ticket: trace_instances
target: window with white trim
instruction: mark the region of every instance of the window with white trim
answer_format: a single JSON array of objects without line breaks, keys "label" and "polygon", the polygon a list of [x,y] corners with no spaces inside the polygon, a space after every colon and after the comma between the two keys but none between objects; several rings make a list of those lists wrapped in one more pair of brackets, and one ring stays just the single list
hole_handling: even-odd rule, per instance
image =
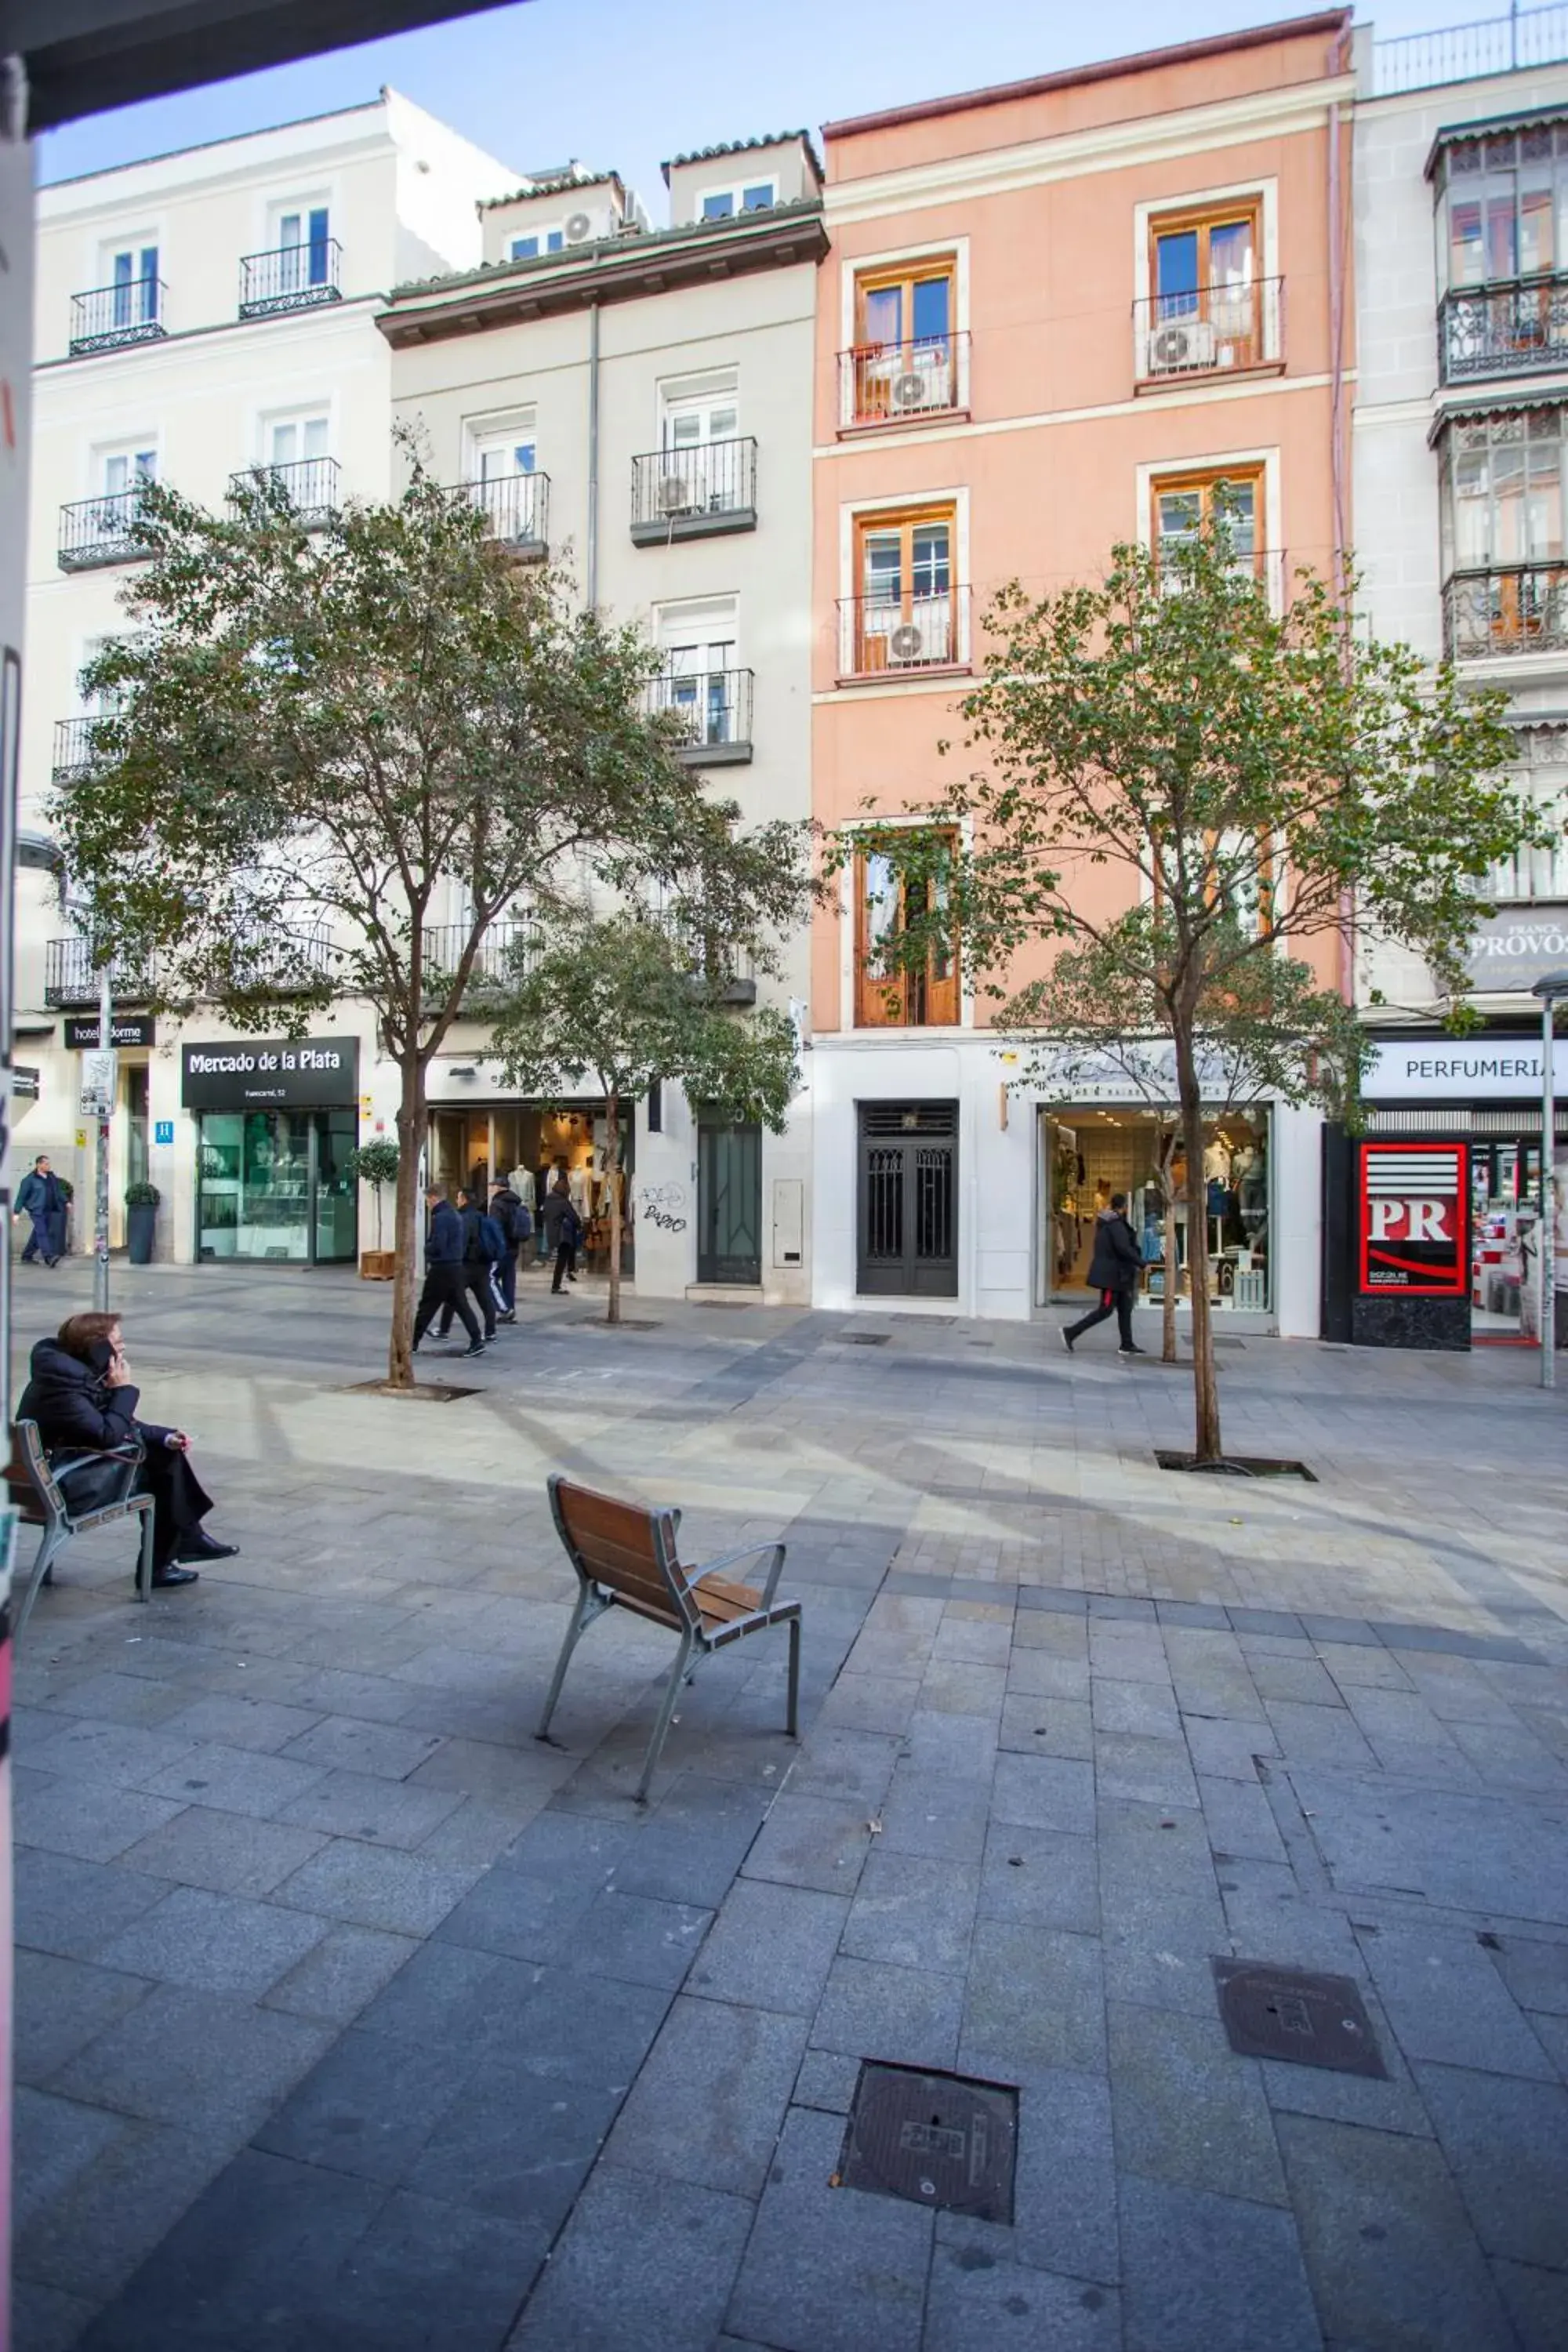
[{"label": "window with white trim", "polygon": [[330,206],[321,199],[289,199],[269,207],[268,249],[278,256],[275,290],[280,294],[329,286],[331,282]]},{"label": "window with white trim", "polygon": [[699,217],[704,221],[717,221],[771,208],[777,203],[777,182],[771,178],[704,192],[699,199]]},{"label": "window with white trim", "polygon": [[659,608],[656,633],[663,662],[656,685],[657,708],[676,712],[690,742],[710,746],[730,744],[741,740],[737,730],[742,719],[738,658],[738,606],[734,598],[716,598]]},{"label": "window with white trim", "polygon": [[153,322],[159,318],[160,249],[155,234],[150,232],[115,239],[100,248],[99,282],[101,289],[111,289],[110,323],[114,331]]},{"label": "window with white trim", "polygon": [[531,232],[516,236],[510,240],[510,258],[515,261],[563,251],[565,245],[564,224],[557,224]]}]

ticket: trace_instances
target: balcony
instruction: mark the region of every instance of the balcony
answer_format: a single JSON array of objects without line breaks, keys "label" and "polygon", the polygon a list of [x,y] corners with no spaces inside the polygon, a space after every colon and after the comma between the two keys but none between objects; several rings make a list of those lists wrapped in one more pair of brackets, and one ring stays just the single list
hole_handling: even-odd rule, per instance
[{"label": "balcony", "polygon": [[341,300],[341,245],[333,238],[282,247],[241,257],[238,316],[242,320],[272,316]]},{"label": "balcony", "polygon": [[274,488],[285,493],[299,520],[307,530],[325,528],[334,518],[340,507],[339,484],[341,470],[338,461],[327,456],[277,465],[257,467],[231,475],[228,493],[231,502],[247,489]]},{"label": "balcony", "polygon": [[1439,351],[1441,381],[1447,384],[1489,378],[1518,377],[1568,366],[1568,277],[1507,281],[1475,289],[1448,291],[1439,303]]},{"label": "balcony", "polygon": [[671,447],[634,457],[631,537],[637,546],[668,544],[675,541],[756,529],[756,440],[741,437],[679,448]]},{"label": "balcony", "polygon": [[646,704],[650,715],[675,714],[682,729],[677,754],[689,765],[702,768],[749,763],[752,757],[752,724],[754,674],[749,667],[720,671],[667,671],[649,682]]},{"label": "balcony", "polygon": [[841,680],[904,678],[928,672],[966,668],[969,663],[968,587],[956,585],[938,593],[904,597],[865,597],[839,600],[839,674]]},{"label": "balcony", "polygon": [[56,722],[50,779],[56,787],[63,787],[80,781],[91,773],[96,763],[93,731],[100,722],[97,717],[89,715]]},{"label": "balcony", "polygon": [[[46,944],[45,1003],[54,1008],[99,1005],[100,979],[90,940],[78,934],[48,940]],[[148,973],[128,959],[116,957],[110,962],[110,987],[114,1001],[120,1004],[144,1003],[152,992]]]},{"label": "balcony", "polygon": [[1136,377],[1141,386],[1149,387],[1201,376],[1234,374],[1281,363],[1283,348],[1284,279],[1258,278],[1245,284],[1224,284],[1142,299],[1133,304]]},{"label": "balcony", "polygon": [[1568,565],[1560,561],[1468,570],[1451,574],[1443,587],[1445,655],[1455,661],[1568,651]]},{"label": "balcony", "polygon": [[550,477],[538,472],[468,481],[458,486],[453,494],[464,498],[485,515],[488,533],[521,561],[540,562],[547,558]]},{"label": "balcony", "polygon": [[227,986],[251,993],[281,997],[312,991],[322,978],[331,978],[336,961],[329,930],[319,924],[291,937],[286,930],[269,930],[237,943],[225,963],[223,977]]},{"label": "balcony", "polygon": [[[534,925],[527,919],[506,919],[493,922],[481,940],[465,992],[465,1003],[495,1003],[505,998],[521,968],[527,969],[530,949],[537,944],[538,935]],[[470,933],[467,924],[427,927],[423,935],[426,1003],[444,990],[456,970]]]},{"label": "balcony", "polygon": [[966,331],[931,338],[859,347],[839,353],[841,427],[847,430],[910,424],[964,412],[968,408],[969,336]]},{"label": "balcony", "polygon": [[129,489],[61,507],[57,562],[61,569],[69,572],[144,559],[151,553],[140,529],[146,483]]},{"label": "balcony", "polygon": [[76,357],[162,339],[165,334],[166,285],[157,278],[146,278],[79,293],[72,297],[68,355]]}]

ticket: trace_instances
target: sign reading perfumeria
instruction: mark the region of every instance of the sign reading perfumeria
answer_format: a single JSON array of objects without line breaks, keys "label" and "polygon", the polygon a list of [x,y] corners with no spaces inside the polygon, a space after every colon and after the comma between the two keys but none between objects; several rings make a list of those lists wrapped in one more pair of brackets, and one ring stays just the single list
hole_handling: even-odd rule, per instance
[{"label": "sign reading perfumeria", "polygon": [[358,1097],[359,1041],[355,1037],[299,1040],[235,1040],[182,1047],[182,1102],[186,1110],[229,1111],[272,1108],[321,1108],[353,1105]]},{"label": "sign reading perfumeria", "polygon": [[[1362,1096],[1368,1103],[1421,1100],[1460,1102],[1494,1100],[1534,1103],[1540,1100],[1543,1076],[1540,1040],[1521,1037],[1450,1038],[1427,1034],[1404,1042],[1379,1041],[1373,1062],[1363,1079]],[[1568,1038],[1559,1038],[1554,1048],[1554,1089],[1559,1098],[1568,1100]]]}]

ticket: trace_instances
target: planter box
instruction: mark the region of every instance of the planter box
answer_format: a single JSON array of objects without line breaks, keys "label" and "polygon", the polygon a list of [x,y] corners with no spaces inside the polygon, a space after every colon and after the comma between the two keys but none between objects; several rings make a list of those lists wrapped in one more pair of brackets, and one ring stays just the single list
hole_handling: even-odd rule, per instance
[{"label": "planter box", "polygon": [[389,1250],[366,1250],[361,1253],[360,1268],[361,1279],[372,1281],[388,1281],[394,1279],[395,1271],[395,1252]]},{"label": "planter box", "polygon": [[126,1212],[129,1263],[137,1265],[146,1265],[153,1262],[157,1213],[157,1203],[138,1202],[128,1205]]}]

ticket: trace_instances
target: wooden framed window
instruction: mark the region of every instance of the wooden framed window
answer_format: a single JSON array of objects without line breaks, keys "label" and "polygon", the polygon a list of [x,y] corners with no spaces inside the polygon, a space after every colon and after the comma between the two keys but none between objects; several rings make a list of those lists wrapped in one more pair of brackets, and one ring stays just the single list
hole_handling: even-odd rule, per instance
[{"label": "wooden framed window", "polygon": [[850,603],[853,624],[847,649],[852,675],[861,676],[952,665],[962,659],[958,594],[954,575],[956,510],[947,505],[861,517],[856,525],[855,592]]},{"label": "wooden framed window", "polygon": [[[945,887],[940,877],[915,881],[901,881],[886,853],[868,849],[856,856],[853,871],[856,902],[855,1019],[857,1026],[956,1025],[960,1019],[960,983],[956,938],[933,943],[922,967],[911,973],[900,970],[890,956],[889,944],[915,915],[921,917],[945,904]],[[937,840],[951,844],[952,836],[939,835]]]},{"label": "wooden framed window", "polygon": [[850,409],[853,423],[867,424],[947,410],[959,404],[955,260],[951,255],[862,272],[856,278]]},{"label": "wooden framed window", "polygon": [[1269,358],[1260,270],[1262,246],[1262,199],[1254,194],[1217,205],[1152,215],[1149,229],[1149,332],[1143,373],[1152,375],[1220,368],[1230,370],[1258,365]]},{"label": "wooden framed window", "polygon": [[1215,513],[1217,494],[1223,489],[1237,564],[1262,577],[1266,552],[1265,530],[1264,467],[1258,463],[1156,476],[1151,483],[1151,543],[1157,567],[1163,573],[1171,556],[1198,533]]}]

